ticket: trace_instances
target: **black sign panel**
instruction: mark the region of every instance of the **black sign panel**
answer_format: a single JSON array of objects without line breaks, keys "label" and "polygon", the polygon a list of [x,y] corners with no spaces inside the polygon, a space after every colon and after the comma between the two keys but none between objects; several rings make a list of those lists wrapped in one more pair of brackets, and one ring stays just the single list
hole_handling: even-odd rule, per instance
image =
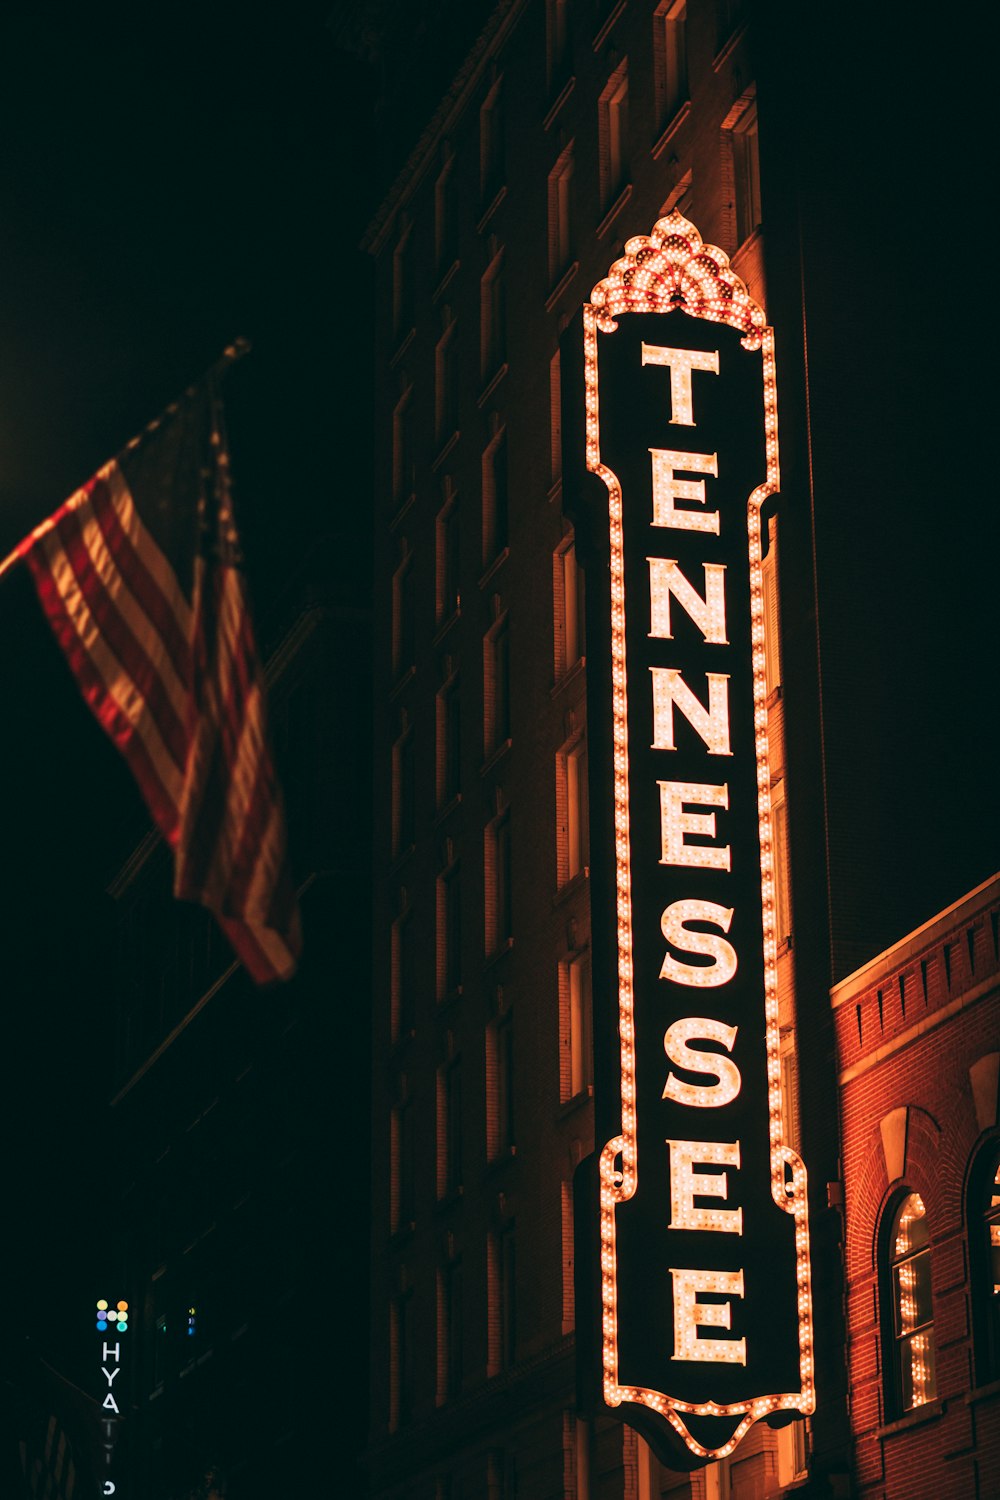
[{"label": "black sign panel", "polygon": [[604,1402],[649,1437],[671,1462],[698,1463],[730,1452],[755,1419],[808,1412],[814,1407],[805,1168],[782,1138],[761,558],[761,507],[779,484],[772,332],[723,257],[676,213],[628,248],[584,313],[587,467],[604,481],[608,506],[609,664],[592,675],[591,731],[599,745],[603,720],[608,754],[593,754],[592,823],[603,825],[606,868],[594,887],[616,906],[613,925],[595,912],[595,970],[606,982],[595,998],[595,1037],[612,1038],[599,1013],[610,1005],[617,1021],[615,1089],[597,1061],[599,1223],[583,1229],[599,1235],[602,1393]]}]

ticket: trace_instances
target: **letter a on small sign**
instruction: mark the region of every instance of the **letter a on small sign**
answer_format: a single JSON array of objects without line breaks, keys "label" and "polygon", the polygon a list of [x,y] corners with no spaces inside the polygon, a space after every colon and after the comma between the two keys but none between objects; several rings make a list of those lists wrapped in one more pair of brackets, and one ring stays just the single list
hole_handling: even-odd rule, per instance
[{"label": "letter a on small sign", "polygon": [[611,576],[603,598],[588,584],[588,630],[610,657],[587,676],[595,895],[617,903],[613,921],[594,909],[594,976],[595,1038],[617,1036],[612,1067],[596,1067],[597,1151],[583,1171],[577,1261],[581,1400],[588,1409],[610,1411],[642,1432],[666,1464],[684,1469],[728,1455],[758,1418],[787,1420],[815,1409],[805,1166],[782,1133],[772,823],[770,813],[763,569],[768,533],[761,510],[777,508],[780,485],[773,330],[720,249],[704,243],[695,226],[675,211],[626,245],[625,254],[594,289],[579,326],[564,335],[564,500],[577,526],[578,547],[596,582]]}]

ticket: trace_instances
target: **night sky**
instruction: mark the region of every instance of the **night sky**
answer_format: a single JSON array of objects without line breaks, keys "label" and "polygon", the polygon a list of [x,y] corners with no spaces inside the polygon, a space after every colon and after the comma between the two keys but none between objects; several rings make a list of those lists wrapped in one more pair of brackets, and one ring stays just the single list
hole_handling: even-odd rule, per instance
[{"label": "night sky", "polygon": [[[254,346],[226,382],[236,496],[259,637],[265,650],[281,627],[295,583],[336,557],[360,579],[363,599],[368,571],[369,265],[356,248],[379,184],[364,126],[372,117],[369,74],[361,64],[349,69],[328,25],[330,5],[300,2],[274,7],[172,7],[158,13],[102,7],[4,12],[0,37],[0,556],[55,508],[242,335]],[[89,714],[44,622],[24,567],[0,580],[0,662],[3,897],[4,1128],[13,1218],[7,1270],[34,1318],[18,1328],[56,1352],[91,1268],[114,1252],[102,1237],[101,1197],[117,1188],[107,1105],[114,1068],[114,1021],[107,968],[114,907],[105,888],[150,824],[126,767]]]},{"label": "night sky", "polygon": [[[236,499],[258,639],[265,653],[287,623],[288,600],[313,577],[363,607],[370,573],[371,266],[358,247],[364,228],[481,23],[484,5],[441,0],[414,10],[399,1],[292,0],[279,6],[179,5],[153,12],[121,7],[5,9],[0,31],[0,557],[215,361],[234,337],[250,339],[252,350],[227,376],[226,400]],[[2,855],[3,1120],[15,1231],[9,1244],[8,1275],[34,1313],[28,1333],[59,1362],[59,1343],[113,1248],[100,1203],[115,1196],[115,1152],[108,1105],[114,1062],[114,1015],[107,977],[114,912],[106,887],[150,825],[125,764],[92,719],[51,636],[23,565],[0,579]],[[394,45],[375,61],[387,26]]]}]

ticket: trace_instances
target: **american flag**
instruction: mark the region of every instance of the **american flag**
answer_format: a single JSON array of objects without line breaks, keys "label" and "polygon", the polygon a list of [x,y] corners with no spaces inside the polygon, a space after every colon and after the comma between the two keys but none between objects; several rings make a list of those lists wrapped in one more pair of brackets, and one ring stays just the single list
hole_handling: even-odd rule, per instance
[{"label": "american flag", "polygon": [[126,760],[155,821],[174,853],[174,894],[210,908],[255,983],[288,978],[294,971],[300,947],[298,911],[288,872],[282,801],[266,731],[264,687],[250,620],[234,516],[221,403],[210,383],[193,390],[70,498],[16,549],[30,567],[44,612],[93,713]]}]

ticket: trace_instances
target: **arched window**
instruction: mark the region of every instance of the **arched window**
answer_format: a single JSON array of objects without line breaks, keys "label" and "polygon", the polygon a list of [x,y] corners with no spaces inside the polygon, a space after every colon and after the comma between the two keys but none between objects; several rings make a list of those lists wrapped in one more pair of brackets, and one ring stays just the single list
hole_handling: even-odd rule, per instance
[{"label": "arched window", "polygon": [[976,1382],[981,1385],[1000,1379],[1000,1141],[993,1140],[979,1156],[970,1175],[968,1213],[970,1266],[975,1342]]},{"label": "arched window", "polygon": [[888,1296],[890,1316],[886,1330],[887,1396],[899,1415],[934,1400],[936,1396],[936,1384],[930,1264],[930,1243],[924,1203],[918,1193],[909,1192],[899,1203],[890,1225],[888,1237]]}]

